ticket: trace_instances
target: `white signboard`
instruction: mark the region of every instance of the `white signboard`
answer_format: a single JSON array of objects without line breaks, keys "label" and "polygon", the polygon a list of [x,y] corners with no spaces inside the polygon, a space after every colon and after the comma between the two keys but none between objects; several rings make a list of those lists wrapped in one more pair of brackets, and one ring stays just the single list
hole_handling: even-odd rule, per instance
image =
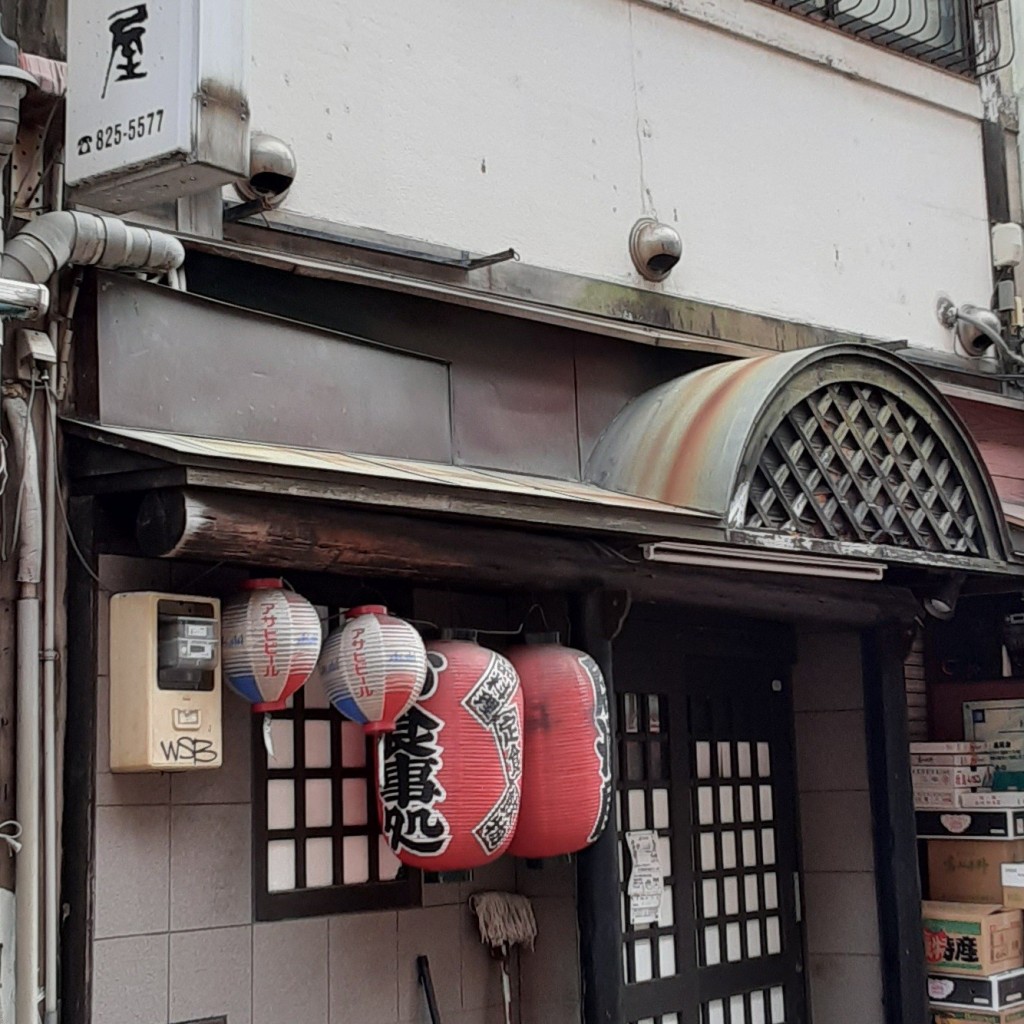
[{"label": "white signboard", "polygon": [[176,152],[187,153],[191,146],[189,107],[195,74],[193,45],[195,5],[187,0],[154,0],[126,5],[125,0],[71,0],[69,15],[69,54],[67,178],[70,184],[97,177],[122,167],[141,164]]},{"label": "white signboard", "polygon": [[664,879],[658,851],[658,835],[654,830],[627,831],[626,837],[631,859],[631,871],[627,887],[627,894],[630,900],[630,919],[632,924],[648,924],[657,922],[664,888]]},{"label": "white signboard", "polygon": [[249,114],[246,92],[248,0],[69,0],[66,180],[83,202],[116,212],[139,209],[212,188],[247,175]]}]

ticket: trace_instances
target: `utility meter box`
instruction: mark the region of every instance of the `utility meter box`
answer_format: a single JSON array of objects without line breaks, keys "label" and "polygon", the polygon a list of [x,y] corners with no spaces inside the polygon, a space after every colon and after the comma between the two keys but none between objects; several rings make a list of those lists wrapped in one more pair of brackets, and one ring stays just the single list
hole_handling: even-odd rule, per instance
[{"label": "utility meter box", "polygon": [[77,202],[116,213],[140,210],[249,176],[249,113],[246,93],[248,0],[147,0],[143,4],[124,0],[68,0],[68,79],[66,121],[66,180]]},{"label": "utility meter box", "polygon": [[220,653],[220,603],[217,599],[151,592],[113,594],[110,601],[110,765],[113,772],[177,771],[218,768],[222,763],[221,676]]}]

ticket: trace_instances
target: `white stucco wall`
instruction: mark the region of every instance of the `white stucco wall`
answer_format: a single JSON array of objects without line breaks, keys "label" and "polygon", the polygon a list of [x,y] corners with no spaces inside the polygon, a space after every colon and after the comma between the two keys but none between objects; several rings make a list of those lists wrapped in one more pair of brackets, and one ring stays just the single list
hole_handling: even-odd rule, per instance
[{"label": "white stucco wall", "polygon": [[[286,210],[483,252],[514,246],[527,263],[619,282],[642,284],[626,252],[629,229],[638,216],[650,212],[677,225],[685,242],[684,262],[661,288],[680,295],[938,348],[950,346],[933,313],[936,296],[945,291],[959,301],[987,302],[990,289],[989,248],[976,87],[749,0],[661,0],[676,7],[693,2],[693,17],[660,9],[656,0],[324,0],[300,6],[253,0],[253,126],[285,137],[297,150],[301,169]],[[703,23],[703,18],[732,26],[757,42]]]}]

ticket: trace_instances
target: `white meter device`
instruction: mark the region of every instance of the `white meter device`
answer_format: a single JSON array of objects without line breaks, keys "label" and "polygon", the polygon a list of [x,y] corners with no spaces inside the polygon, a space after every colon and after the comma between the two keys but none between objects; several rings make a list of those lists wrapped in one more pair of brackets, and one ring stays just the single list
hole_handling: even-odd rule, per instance
[{"label": "white meter device", "polygon": [[219,768],[222,762],[220,635],[220,603],[217,599],[152,592],[132,592],[113,595],[110,600],[110,763],[112,772],[181,771]]}]

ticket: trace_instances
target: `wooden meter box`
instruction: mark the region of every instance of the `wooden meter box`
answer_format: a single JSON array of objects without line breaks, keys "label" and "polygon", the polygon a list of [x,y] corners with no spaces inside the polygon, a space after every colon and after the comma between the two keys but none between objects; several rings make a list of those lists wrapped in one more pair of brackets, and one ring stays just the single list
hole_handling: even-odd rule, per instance
[{"label": "wooden meter box", "polygon": [[118,593],[110,599],[110,764],[113,772],[177,771],[216,768],[222,765],[220,633],[220,603],[217,599],[151,592]]}]

